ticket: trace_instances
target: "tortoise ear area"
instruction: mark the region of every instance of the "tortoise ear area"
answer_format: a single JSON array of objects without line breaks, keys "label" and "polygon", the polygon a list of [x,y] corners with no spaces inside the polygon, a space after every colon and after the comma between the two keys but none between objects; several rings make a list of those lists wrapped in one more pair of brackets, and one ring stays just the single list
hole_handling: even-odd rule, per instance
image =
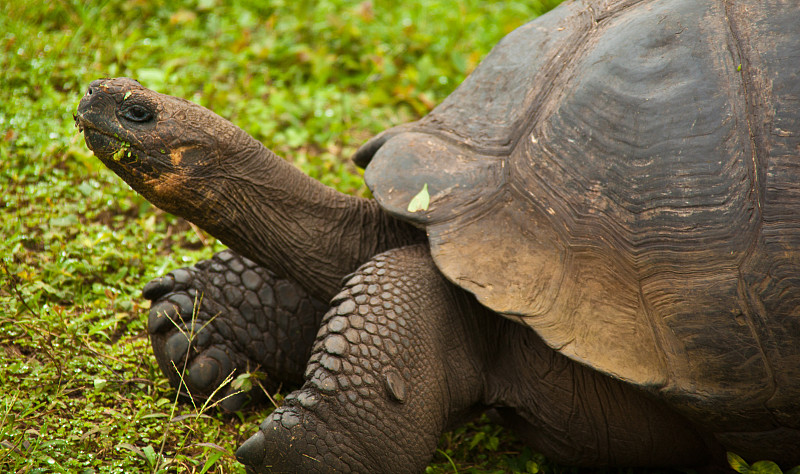
[{"label": "tortoise ear area", "polygon": [[187,176],[196,177],[203,177],[208,175],[218,169],[211,163],[218,155],[199,143],[195,144],[187,144],[171,148],[167,153],[173,172]]},{"label": "tortoise ear area", "polygon": [[351,159],[357,166],[363,169],[367,167],[375,154],[386,141],[390,138],[386,135],[388,131],[384,131],[379,134],[368,141],[357,150]]},{"label": "tortoise ear area", "polygon": [[396,129],[389,130],[396,133],[375,139],[382,141],[364,175],[365,181],[380,206],[390,214],[420,227],[455,218],[475,207],[484,207],[504,191],[503,158],[479,154],[468,148],[427,133],[407,132]]},{"label": "tortoise ear area", "polygon": [[367,167],[378,150],[388,141],[399,134],[411,131],[418,127],[418,122],[410,122],[412,123],[403,124],[384,131],[369,140],[355,152],[351,159],[357,166],[363,169]]}]

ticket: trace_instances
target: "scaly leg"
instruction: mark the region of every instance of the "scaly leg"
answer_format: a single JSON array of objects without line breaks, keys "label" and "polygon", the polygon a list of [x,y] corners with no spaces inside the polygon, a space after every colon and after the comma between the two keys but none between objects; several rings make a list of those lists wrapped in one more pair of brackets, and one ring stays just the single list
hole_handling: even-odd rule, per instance
[{"label": "scaly leg", "polygon": [[[266,269],[227,249],[192,267],[183,268],[151,281],[144,287],[143,295],[152,301],[149,317],[149,331],[154,352],[159,365],[174,387],[189,391],[192,397],[202,400],[210,396],[228,375],[257,370],[267,375],[267,384],[273,388],[280,383],[299,384],[322,318],[328,306],[311,297],[298,285],[288,280],[278,278]],[[249,396],[241,393],[221,402],[224,409],[237,410]],[[229,389],[224,388],[217,392],[221,396],[231,393]],[[185,365],[186,371],[181,385],[181,375]],[[258,396],[259,391],[253,389],[252,394]]]},{"label": "scaly leg", "polygon": [[256,472],[421,472],[431,459],[441,432],[483,409],[479,403],[482,386],[482,354],[478,354],[473,338],[480,337],[471,310],[478,305],[461,290],[448,283],[434,266],[427,246],[412,246],[393,250],[377,256],[358,270],[346,283],[344,291],[334,298],[334,306],[325,316],[306,371],[306,381],[302,388],[287,396],[284,405],[273,412],[262,424],[259,432],[248,440],[237,452],[238,459]]}]

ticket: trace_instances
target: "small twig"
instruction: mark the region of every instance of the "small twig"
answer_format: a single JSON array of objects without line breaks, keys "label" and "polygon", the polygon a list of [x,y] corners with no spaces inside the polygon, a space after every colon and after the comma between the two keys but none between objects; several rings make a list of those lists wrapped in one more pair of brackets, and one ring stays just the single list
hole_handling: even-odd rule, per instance
[{"label": "small twig", "polygon": [[[29,306],[18,287],[18,278],[16,275],[12,275],[5,261],[0,260],[4,271],[8,277],[7,280],[13,293],[22,305],[41,322],[42,320],[40,313]],[[52,345],[52,333],[48,328],[46,335],[46,346],[43,348],[46,355],[54,364],[57,370],[59,383],[62,379],[63,372],[62,370],[61,361],[54,356],[50,351],[47,346]]]},{"label": "small twig", "polygon": [[[279,408],[279,406],[272,396],[270,394],[268,391],[260,381],[256,379],[256,382],[263,392],[267,397],[273,405],[275,408]],[[282,387],[282,382],[278,387],[276,391],[276,392],[280,392],[280,391]]]},{"label": "small twig", "polygon": [[[93,356],[105,358],[122,364],[126,362],[112,356],[105,354],[99,352],[93,349],[83,335],[78,338],[82,344],[83,347],[79,348]],[[104,365],[111,371],[116,374],[119,375],[117,371],[101,360],[99,362]]]},{"label": "small twig", "polygon": [[12,291],[15,295],[21,304],[32,314],[41,320],[39,313],[31,308],[27,303],[18,288],[17,284],[19,279],[16,275],[12,275],[5,261],[0,260],[0,265],[1,263],[5,272],[8,277],[7,280]]},{"label": "small twig", "polygon": [[198,226],[193,223],[189,221],[187,221],[192,230],[193,230],[204,247],[208,247],[209,245],[208,240],[202,231]]}]

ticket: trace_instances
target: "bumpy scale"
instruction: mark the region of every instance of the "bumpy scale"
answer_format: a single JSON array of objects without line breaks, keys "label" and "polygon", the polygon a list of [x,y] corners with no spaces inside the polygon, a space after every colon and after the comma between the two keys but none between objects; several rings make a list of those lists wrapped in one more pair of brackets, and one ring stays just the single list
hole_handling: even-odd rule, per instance
[{"label": "bumpy scale", "polygon": [[[467,411],[481,384],[477,371],[460,370],[472,360],[469,349],[461,346],[464,335],[452,337],[463,325],[455,321],[460,315],[448,310],[458,307],[456,296],[461,292],[448,285],[431,263],[427,247],[415,246],[391,251],[377,256],[346,281],[343,291],[333,298],[333,308],[324,316],[305,375],[306,382],[302,389],[287,396],[284,404],[262,423],[260,431],[236,453],[242,462],[266,471],[329,472],[336,470],[358,472],[383,472],[399,467],[410,472],[422,470],[428,460],[418,454],[434,450],[440,433],[448,424],[461,419],[461,410]],[[458,381],[451,380],[454,374],[459,374]]]},{"label": "bumpy scale", "polygon": [[[288,280],[279,278],[264,268],[229,250],[215,254],[212,259],[187,268],[183,268],[151,281],[144,288],[143,295],[153,301],[149,317],[149,332],[159,366],[176,388],[188,389],[190,396],[202,399],[211,395],[229,375],[235,376],[244,371],[258,371],[266,374],[267,387],[275,387],[280,383],[299,384],[320,322],[328,306],[309,296],[304,289]],[[224,408],[234,410],[240,408],[250,395],[231,390],[219,390],[220,395],[232,394],[221,403]],[[183,385],[179,374],[185,367],[186,371]],[[253,390],[253,396],[258,397],[261,391]]]}]

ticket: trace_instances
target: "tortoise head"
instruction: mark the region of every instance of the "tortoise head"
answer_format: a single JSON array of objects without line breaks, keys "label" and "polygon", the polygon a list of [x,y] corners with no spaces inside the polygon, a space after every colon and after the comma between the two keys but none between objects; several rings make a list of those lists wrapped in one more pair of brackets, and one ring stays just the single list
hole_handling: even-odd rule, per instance
[{"label": "tortoise head", "polygon": [[147,199],[163,209],[179,215],[190,213],[197,203],[198,193],[203,194],[206,179],[225,172],[223,162],[231,158],[230,149],[254,149],[243,145],[242,140],[253,140],[237,127],[207,109],[183,99],[157,93],[141,86],[137,81],[127,78],[93,80],[79,104],[75,120],[76,125],[84,134],[86,144],[102,162]]}]

